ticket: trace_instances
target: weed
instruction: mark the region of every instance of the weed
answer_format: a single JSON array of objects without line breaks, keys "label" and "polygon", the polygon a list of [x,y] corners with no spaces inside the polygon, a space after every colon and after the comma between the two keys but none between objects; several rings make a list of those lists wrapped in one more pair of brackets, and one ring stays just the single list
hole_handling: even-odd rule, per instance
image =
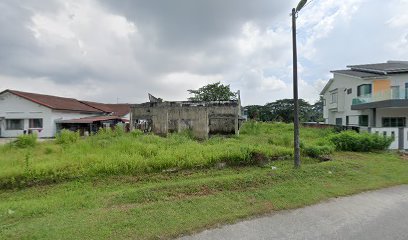
[{"label": "weed", "polygon": [[37,134],[28,134],[26,135],[19,135],[16,140],[11,143],[11,145],[16,147],[19,148],[23,148],[34,147],[37,143]]},{"label": "weed", "polygon": [[65,129],[64,128],[61,132],[56,135],[56,143],[61,144],[70,144],[75,143],[80,139],[80,135],[79,132],[70,131]]}]

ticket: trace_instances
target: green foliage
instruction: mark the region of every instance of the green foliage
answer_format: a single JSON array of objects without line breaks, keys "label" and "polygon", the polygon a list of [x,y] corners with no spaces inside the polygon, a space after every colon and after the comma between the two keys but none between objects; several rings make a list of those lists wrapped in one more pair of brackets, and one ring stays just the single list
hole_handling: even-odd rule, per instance
[{"label": "green foliage", "polygon": [[230,90],[230,85],[224,85],[219,82],[217,82],[213,84],[209,84],[200,88],[196,90],[188,90],[189,93],[194,95],[195,96],[189,98],[190,101],[221,101],[236,100],[238,95]]},{"label": "green foliage", "polygon": [[133,129],[135,130],[131,131],[131,135],[135,137],[138,137],[144,134],[141,130],[137,129]]},{"label": "green foliage", "polygon": [[354,131],[344,131],[337,134],[335,134],[329,137],[330,141],[335,145],[337,150],[345,151],[368,152],[368,151],[383,150],[387,149],[389,147],[393,140],[392,138],[378,135],[377,134],[363,133],[358,133]]},{"label": "green foliage", "polygon": [[[245,122],[242,127],[240,136],[234,137],[215,137],[205,141],[195,141],[189,131],[170,134],[166,138],[137,131],[126,133],[120,128],[112,129],[101,129],[98,133],[86,138],[81,139],[77,133],[64,131],[54,142],[41,143],[31,150],[30,163],[30,174],[26,174],[23,168],[15,163],[24,160],[26,151],[22,149],[0,147],[0,187],[7,187],[24,186],[32,182],[36,183],[66,181],[70,179],[115,175],[131,175],[138,176],[142,174],[174,170],[210,168],[222,163],[228,166],[238,166],[261,165],[272,160],[292,159],[293,153],[293,124],[253,122]],[[300,132],[302,147],[302,153],[305,158],[309,157],[316,158],[331,154],[335,146],[328,137],[334,134],[331,128],[325,129],[307,128],[301,127]]]},{"label": "green foliage", "polygon": [[70,130],[63,129],[56,135],[56,139],[55,140],[57,144],[71,144],[75,143],[80,139],[80,135],[79,132],[70,131]]},{"label": "green foliage", "polygon": [[[408,166],[407,161],[392,153],[366,153],[340,152],[334,154],[333,161],[321,163],[303,157],[301,170],[293,168],[292,161],[275,161],[267,167],[241,167],[217,169],[193,170],[180,172],[148,174],[133,176],[102,177],[77,180],[59,184],[54,183],[47,186],[33,186],[29,188],[0,191],[0,223],[1,239],[173,239],[198,232],[212,226],[223,225],[253,216],[268,214],[272,211],[286,210],[314,204],[336,197],[345,196],[365,191],[408,183]],[[223,139],[217,138],[214,144],[221,144]]]},{"label": "green foliage", "polygon": [[302,149],[303,153],[308,156],[314,158],[318,158],[323,156],[327,156],[333,153],[335,149],[336,148],[332,145],[311,145],[309,146],[304,146]]},{"label": "green foliage", "polygon": [[[294,114],[294,104],[293,99],[281,99],[263,106],[257,105],[252,105],[244,107],[248,110],[248,115],[249,119],[257,120],[262,121],[270,121],[287,122],[285,123],[293,122]],[[302,99],[299,99],[299,117],[301,121],[306,122],[311,122],[322,121],[323,117],[323,99],[321,98],[316,103],[312,105]]]},{"label": "green foliage", "polygon": [[253,135],[257,135],[261,133],[261,123],[254,121],[247,121],[240,130],[240,133],[243,134]]},{"label": "green foliage", "polygon": [[23,148],[34,147],[37,143],[37,134],[28,134],[26,135],[19,135],[16,140],[11,143],[11,145],[16,147],[19,148]]}]

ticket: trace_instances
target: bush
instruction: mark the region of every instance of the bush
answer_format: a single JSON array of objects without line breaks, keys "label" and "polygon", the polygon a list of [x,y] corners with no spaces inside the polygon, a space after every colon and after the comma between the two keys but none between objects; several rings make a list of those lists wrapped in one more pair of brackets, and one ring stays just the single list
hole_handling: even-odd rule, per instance
[{"label": "bush", "polygon": [[335,145],[337,150],[346,151],[366,152],[370,151],[379,150],[384,150],[388,148],[393,141],[392,137],[379,136],[381,135],[366,133],[359,133],[352,131],[344,131],[333,135],[329,137],[330,141]]},{"label": "bush", "polygon": [[80,139],[80,135],[79,132],[70,131],[70,130],[63,129],[60,133],[56,135],[56,143],[61,144],[71,144],[76,142]]},{"label": "bush", "polygon": [[263,124],[255,121],[247,121],[242,127],[240,131],[241,134],[251,134],[256,135],[260,134],[262,129],[261,128]]},{"label": "bush", "polygon": [[138,129],[133,129],[135,130],[131,131],[132,136],[134,137],[138,137],[144,134],[143,133],[142,131]]},{"label": "bush", "polygon": [[37,143],[37,134],[30,134],[26,135],[19,135],[15,141],[13,142],[12,143],[13,146],[20,148],[34,147]]},{"label": "bush", "polygon": [[334,152],[334,146],[330,145],[320,145],[322,146],[316,145],[312,145],[310,146],[303,146],[302,149],[303,153],[308,156],[314,158],[318,158],[320,157],[329,155]]}]

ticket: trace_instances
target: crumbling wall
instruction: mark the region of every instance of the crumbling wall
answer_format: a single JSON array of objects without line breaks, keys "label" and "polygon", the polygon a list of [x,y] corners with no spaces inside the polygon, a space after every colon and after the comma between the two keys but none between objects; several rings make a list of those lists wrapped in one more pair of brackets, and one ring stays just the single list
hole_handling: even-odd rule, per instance
[{"label": "crumbling wall", "polygon": [[240,107],[238,102],[233,102],[228,104],[222,103],[214,103],[210,106],[208,106],[209,118],[209,134],[239,134],[239,119]]},{"label": "crumbling wall", "polygon": [[152,125],[151,128],[153,133],[166,136],[170,132],[180,132],[187,129],[192,131],[193,136],[200,139],[207,139],[209,134],[214,134],[218,133],[227,134],[238,134],[239,128],[239,124],[238,126],[240,109],[239,103],[235,102],[208,103],[190,102],[153,102],[149,103],[145,103],[132,106],[131,122],[134,128],[136,120],[142,119],[150,121]]}]

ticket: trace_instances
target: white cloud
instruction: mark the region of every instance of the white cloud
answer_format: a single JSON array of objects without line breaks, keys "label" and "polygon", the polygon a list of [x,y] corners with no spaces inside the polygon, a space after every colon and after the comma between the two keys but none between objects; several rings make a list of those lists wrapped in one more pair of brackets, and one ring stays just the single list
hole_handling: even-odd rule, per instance
[{"label": "white cloud", "polygon": [[328,0],[323,1],[320,0],[313,2],[305,9],[304,13],[300,12],[299,23],[299,32],[305,40],[300,45],[305,57],[310,60],[313,60],[318,47],[316,42],[321,39],[328,37],[337,24],[347,24],[358,10],[363,0],[342,0],[344,1]]},{"label": "white cloud", "polygon": [[[111,0],[65,0],[45,1],[27,2],[23,6],[17,1],[1,2],[0,9],[4,17],[0,19],[0,26],[3,30],[0,34],[0,88],[10,88],[106,101],[116,101],[117,97],[126,102],[144,102],[148,92],[168,100],[184,99],[188,97],[187,89],[194,89],[206,84],[218,81],[231,85],[233,90],[241,90],[243,104],[262,104],[282,98],[292,98],[292,48],[289,11],[296,1],[252,0],[219,1],[215,0],[199,1],[180,0],[168,1],[123,0],[119,2]],[[408,7],[408,0],[375,1],[361,0],[314,0],[301,11],[298,20],[298,29],[300,96],[311,101],[316,100],[324,82],[330,78],[330,70],[350,64],[402,58],[408,55],[408,20],[405,11]]]}]

